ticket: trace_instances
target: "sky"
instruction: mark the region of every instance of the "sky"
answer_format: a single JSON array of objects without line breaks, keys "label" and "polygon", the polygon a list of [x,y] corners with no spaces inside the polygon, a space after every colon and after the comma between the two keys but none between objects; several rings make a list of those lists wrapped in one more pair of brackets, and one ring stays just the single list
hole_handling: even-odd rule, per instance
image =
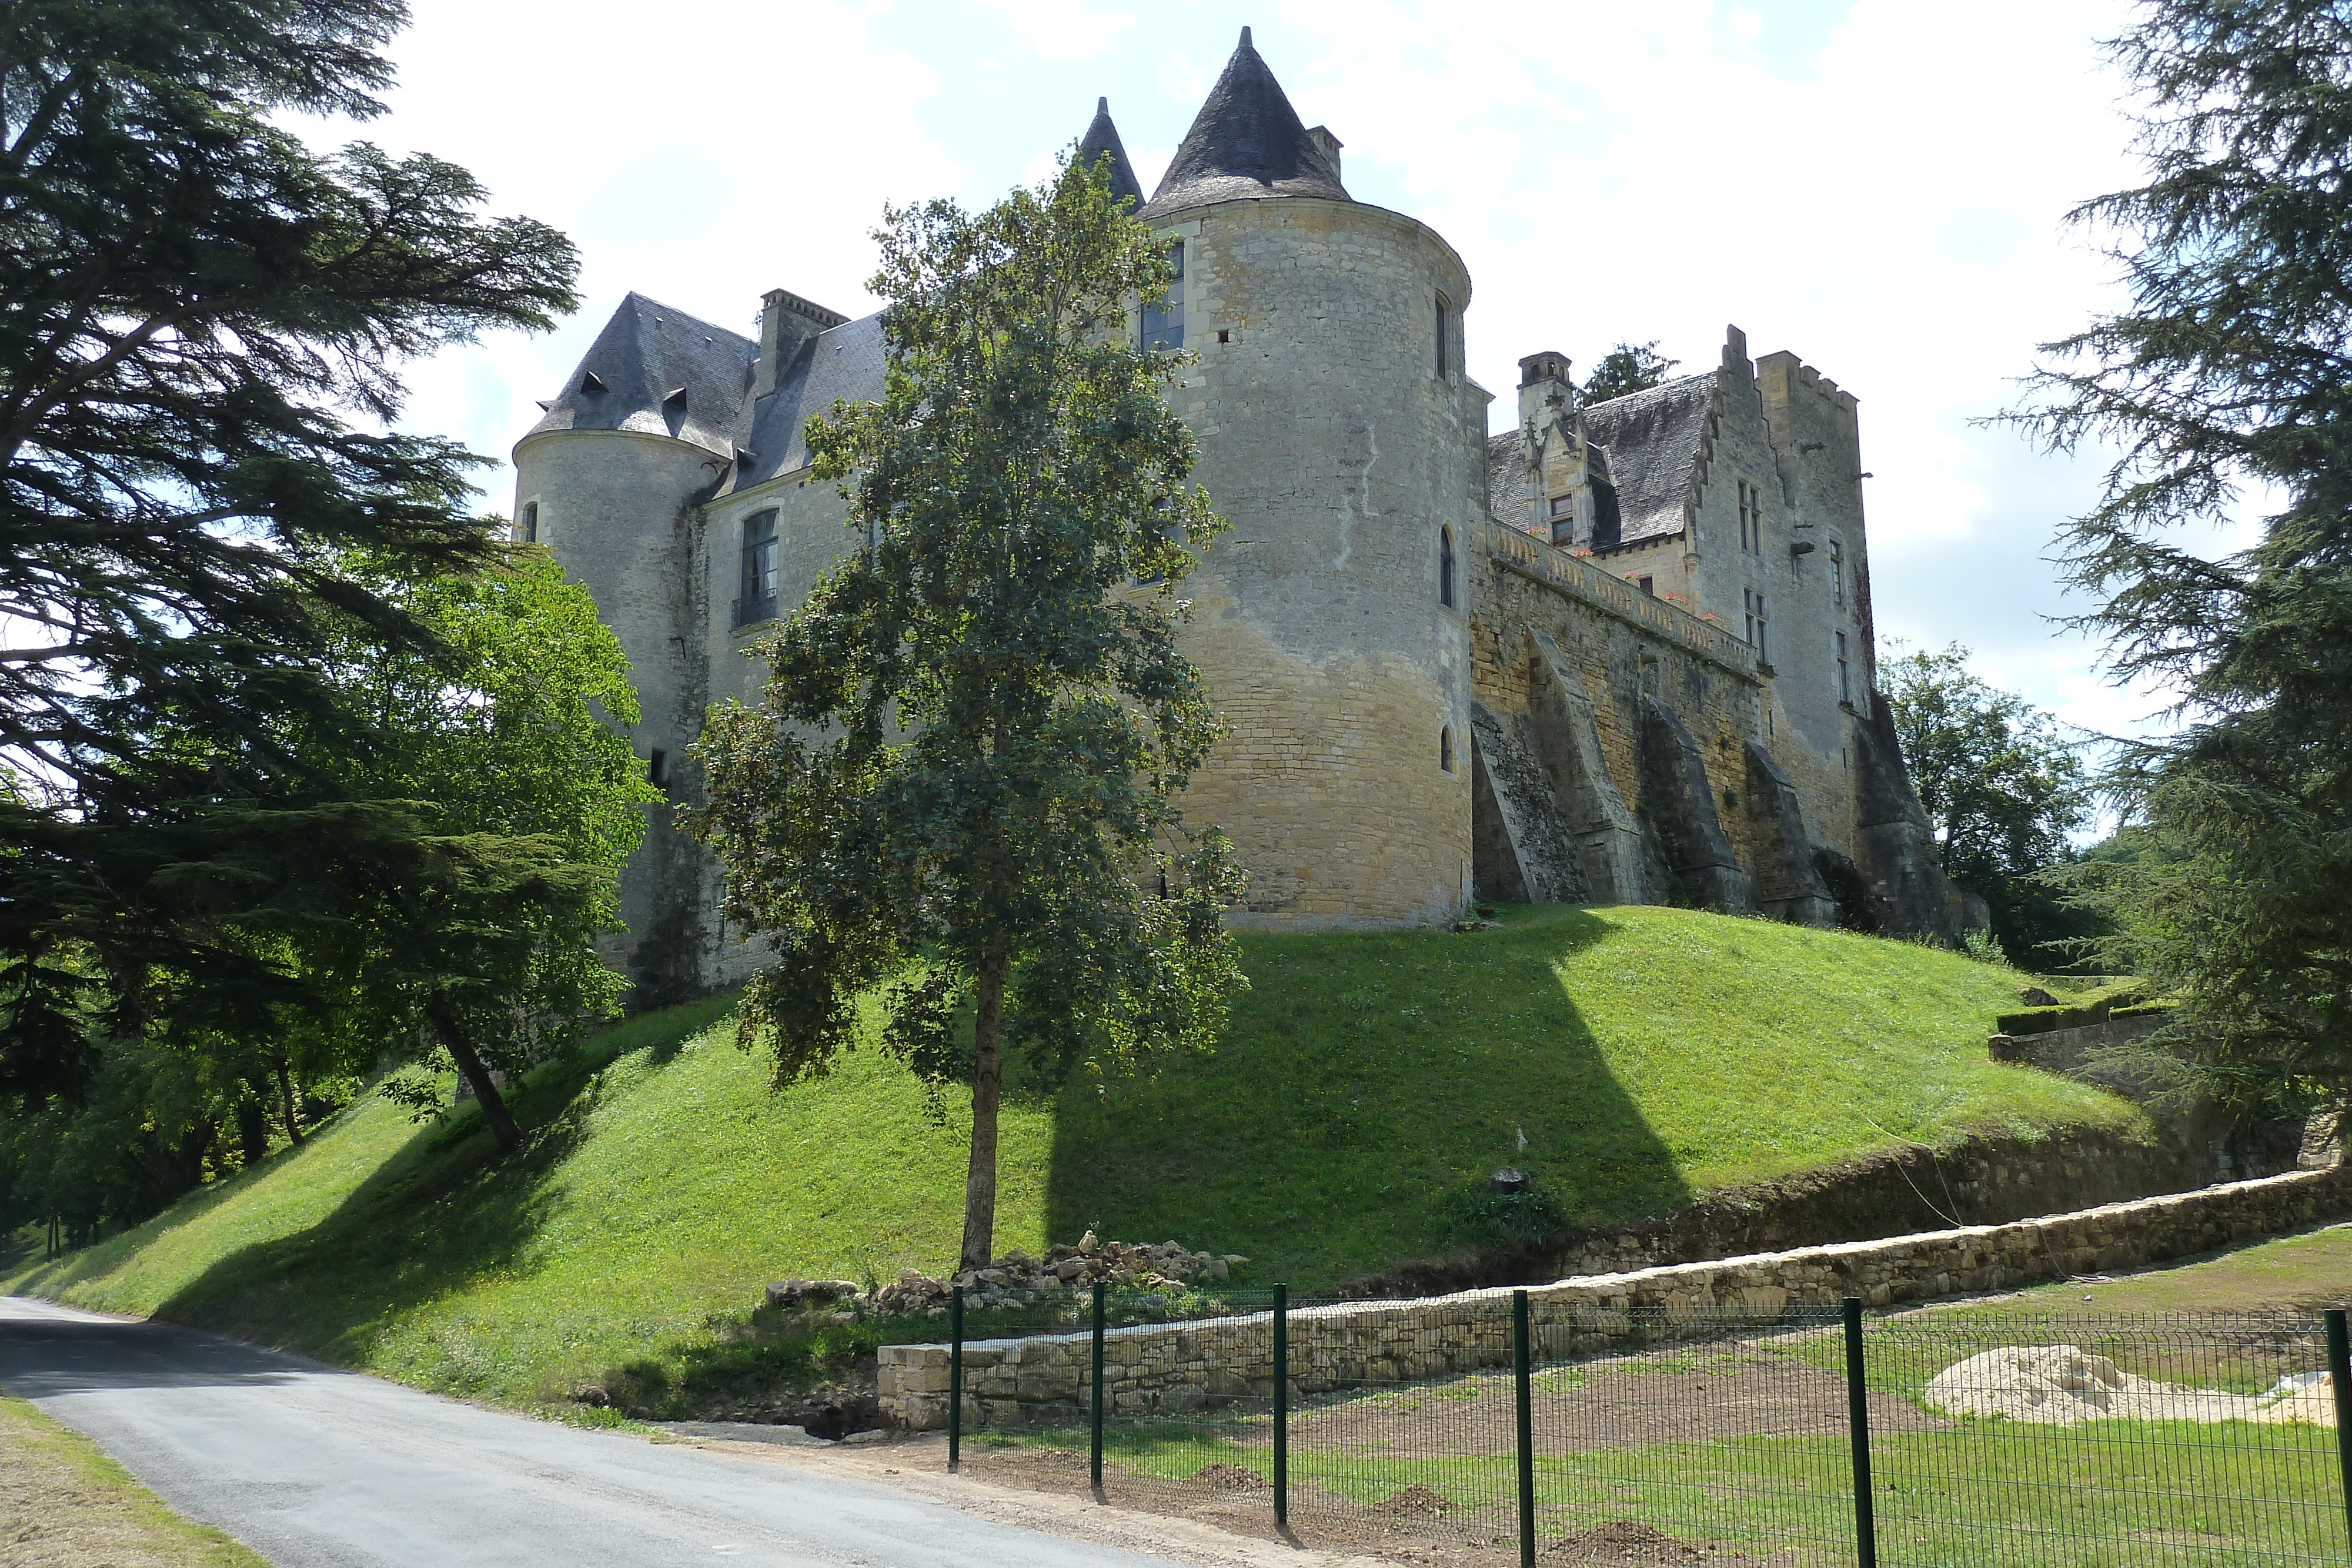
[{"label": "sky", "polygon": [[[1586,371],[1616,341],[1654,340],[1689,372],[1717,362],[1727,323],[1745,329],[1753,355],[1788,349],[1860,398],[1876,618],[1883,641],[1969,647],[1975,672],[2091,730],[2137,729],[2159,702],[2105,684],[2093,645],[2053,623],[2073,611],[2051,559],[2056,529],[2097,495],[2100,458],[2042,454],[2011,428],[1982,423],[2016,401],[2037,347],[2122,304],[2116,263],[2063,217],[2081,200],[2136,183],[2126,93],[2097,46],[2126,26],[2127,0],[1781,0],[1447,5],[1412,0],[1283,0],[1147,6],[1126,0],[705,0],[668,7],[586,0],[412,0],[415,23],[392,48],[401,75],[382,119],[314,132],[433,153],[468,167],[490,191],[490,207],[552,223],[581,248],[583,309],[554,333],[456,345],[411,369],[404,427],[457,437],[501,463],[628,289],[750,335],[761,292],[779,286],[850,314],[865,313],[882,207],[942,194],[978,205],[1046,172],[1104,95],[1149,191],[1246,25],[1304,120],[1340,137],[1349,193],[1431,224],[1464,256],[1475,287],[1463,323],[1471,371],[1510,420],[1519,356],[1557,349]],[[486,506],[509,507],[511,476],[485,469]]]}]

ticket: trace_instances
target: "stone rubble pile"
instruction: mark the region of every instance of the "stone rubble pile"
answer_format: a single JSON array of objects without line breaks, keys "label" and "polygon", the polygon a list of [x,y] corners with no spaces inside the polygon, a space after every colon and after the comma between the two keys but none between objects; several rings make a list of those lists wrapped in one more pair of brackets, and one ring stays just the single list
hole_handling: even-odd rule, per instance
[{"label": "stone rubble pile", "polygon": [[954,1286],[963,1287],[968,1309],[985,1310],[1033,1305],[1057,1293],[1088,1291],[1097,1281],[1117,1289],[1174,1292],[1227,1281],[1232,1270],[1247,1264],[1246,1257],[1190,1251],[1174,1240],[1160,1244],[1100,1241],[1090,1229],[1076,1245],[1057,1245],[1039,1259],[1016,1249],[982,1269],[939,1280],[908,1268],[895,1281],[868,1291],[852,1280],[787,1280],[766,1286],[766,1304],[772,1310],[808,1312],[830,1308],[835,1321],[847,1322],[859,1317],[921,1313],[943,1318]]}]

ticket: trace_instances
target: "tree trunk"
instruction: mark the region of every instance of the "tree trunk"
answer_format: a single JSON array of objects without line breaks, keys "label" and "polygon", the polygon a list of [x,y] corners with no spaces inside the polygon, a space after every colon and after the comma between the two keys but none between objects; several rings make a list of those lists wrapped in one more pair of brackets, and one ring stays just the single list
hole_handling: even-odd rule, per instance
[{"label": "tree trunk", "polygon": [[296,1101],[289,1064],[282,1055],[274,1060],[275,1073],[280,1092],[284,1122],[290,1145],[299,1147],[304,1141],[298,1117]]},{"label": "tree trunk", "polygon": [[501,1148],[509,1151],[520,1145],[523,1136],[484,1063],[465,1037],[446,992],[436,989],[426,1007],[428,1018],[480,1103],[485,1119]]},{"label": "tree trunk", "polygon": [[260,1088],[247,1081],[248,1094],[236,1104],[236,1116],[244,1165],[248,1168],[257,1166],[267,1158],[268,1134],[265,1107],[260,1097]]},{"label": "tree trunk", "polygon": [[961,1267],[967,1270],[985,1267],[992,1258],[997,1189],[998,1123],[1003,1075],[1000,1040],[1007,959],[993,956],[981,964],[976,998],[972,1128],[967,1179],[966,1209]]}]

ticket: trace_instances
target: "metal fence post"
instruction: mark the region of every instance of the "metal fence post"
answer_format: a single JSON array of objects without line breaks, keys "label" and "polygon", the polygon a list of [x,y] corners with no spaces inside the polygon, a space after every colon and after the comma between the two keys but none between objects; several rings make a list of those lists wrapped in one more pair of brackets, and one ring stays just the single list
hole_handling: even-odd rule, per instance
[{"label": "metal fence post", "polygon": [[949,1440],[949,1468],[951,1472],[959,1469],[962,1415],[962,1364],[964,1289],[959,1286],[952,1288],[950,1311],[950,1340]]},{"label": "metal fence post", "polygon": [[1856,1536],[1860,1568],[1876,1568],[1874,1503],[1869,1448],[1868,1412],[1861,1298],[1849,1296],[1843,1302],[1850,1419]]},{"label": "metal fence post", "polygon": [[2336,1414],[2339,1468],[2345,1495],[2347,1531],[2352,1531],[2352,1332],[2347,1332],[2347,1312],[2341,1307],[2326,1310],[2325,1318],[2327,1356]]},{"label": "metal fence post", "polygon": [[1274,1507],[1277,1527],[1286,1525],[1288,1496],[1287,1398],[1288,1377],[1287,1283],[1278,1283],[1274,1286],[1273,1331],[1274,1387]]},{"label": "metal fence post", "polygon": [[1514,1290],[1512,1299],[1517,1428],[1517,1501],[1521,1568],[1536,1568],[1535,1504],[1528,1296],[1525,1290]]},{"label": "metal fence post", "polygon": [[1097,1279],[1092,1288],[1091,1406],[1090,1483],[1096,1489],[1102,1487],[1104,1437],[1104,1385],[1106,1313],[1106,1282]]}]

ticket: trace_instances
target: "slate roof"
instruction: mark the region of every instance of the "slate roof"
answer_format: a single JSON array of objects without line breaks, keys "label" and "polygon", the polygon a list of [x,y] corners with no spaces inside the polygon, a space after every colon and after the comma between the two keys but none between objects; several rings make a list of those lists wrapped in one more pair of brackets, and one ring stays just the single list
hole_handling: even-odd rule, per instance
[{"label": "slate roof", "polygon": [[885,348],[879,312],[824,330],[804,343],[790,363],[780,368],[775,390],[754,403],[736,424],[729,451],[739,447],[753,455],[751,464],[735,465],[719,489],[719,495],[749,486],[803,467],[809,461],[803,433],[809,416],[828,411],[835,401],[878,402],[885,388]]},{"label": "slate roof", "polygon": [[1182,210],[1223,201],[1283,196],[1312,196],[1349,202],[1335,160],[1313,141],[1268,67],[1254,48],[1248,27],[1244,27],[1237,48],[1202,108],[1155,193],[1139,215],[1155,220]]},{"label": "slate roof", "polygon": [[758,355],[758,346],[748,339],[632,291],[625,298],[530,434],[556,430],[623,430],[673,436],[720,454],[732,453],[731,434]]},{"label": "slate roof", "polygon": [[1098,99],[1097,110],[1078,147],[1077,156],[1080,166],[1090,169],[1107,153],[1112,160],[1111,186],[1114,195],[1130,198],[1130,213],[1144,205],[1143,193],[1108,109],[1108,97]]},{"label": "slate roof", "polygon": [[[1615,517],[1602,505],[1595,517],[1594,547],[1601,549],[1680,534],[1715,412],[1717,375],[1710,371],[1581,410],[1586,438],[1606,449],[1606,474],[1615,491]],[[1526,530],[1537,515],[1527,465],[1527,437],[1515,429],[1488,439],[1489,509],[1498,520]]]},{"label": "slate roof", "polygon": [[1589,439],[1606,446],[1622,521],[1617,539],[1596,538],[1596,549],[1681,533],[1716,408],[1717,373],[1709,371],[1664,382],[1655,388],[1584,408],[1580,415]]}]

